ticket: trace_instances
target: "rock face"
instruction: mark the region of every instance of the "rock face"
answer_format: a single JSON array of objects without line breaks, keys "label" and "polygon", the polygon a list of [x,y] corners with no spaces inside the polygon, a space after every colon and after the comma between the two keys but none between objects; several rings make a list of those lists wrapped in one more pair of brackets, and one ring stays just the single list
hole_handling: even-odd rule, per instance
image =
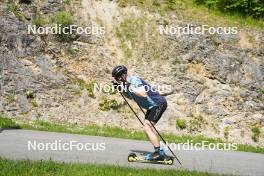
[{"label": "rock face", "polygon": [[[119,96],[92,89],[93,84],[109,84],[111,70],[114,65],[121,64],[127,64],[131,74],[139,75],[148,82],[157,85],[169,85],[171,89],[164,93],[169,105],[158,126],[162,131],[184,134],[202,134],[211,137],[227,138],[232,141],[262,145],[264,144],[263,132],[256,143],[251,140],[252,135],[251,128],[256,127],[264,131],[264,75],[264,33],[260,31],[240,29],[238,34],[228,35],[212,35],[208,34],[200,35],[157,35],[153,29],[157,29],[161,16],[154,14],[144,13],[149,18],[141,20],[143,12],[132,7],[121,8],[114,2],[97,1],[93,3],[87,0],[83,0],[80,7],[73,4],[66,4],[56,0],[51,0],[43,2],[31,1],[24,1],[16,4],[20,16],[15,12],[10,10],[8,3],[0,2],[0,112],[24,121],[40,119],[62,122],[91,123],[112,125],[140,129],[139,122],[138,124]],[[68,42],[63,42],[51,35],[35,35],[27,33],[27,28],[37,16],[43,15],[49,18],[61,9],[67,9],[76,12],[74,16],[76,24],[81,25],[95,24],[95,26],[103,25],[107,31],[105,35],[81,35],[72,41]],[[182,130],[177,129],[175,121],[179,118],[186,120],[187,128]],[[125,26],[135,27],[132,32],[129,28],[132,39],[125,33],[120,32]],[[132,16],[139,21],[128,23],[123,23]],[[176,26],[185,25],[171,19],[169,23]],[[131,58],[125,59],[128,51],[131,52]],[[115,35],[119,29],[119,37]],[[150,32],[154,39],[150,40]]]}]

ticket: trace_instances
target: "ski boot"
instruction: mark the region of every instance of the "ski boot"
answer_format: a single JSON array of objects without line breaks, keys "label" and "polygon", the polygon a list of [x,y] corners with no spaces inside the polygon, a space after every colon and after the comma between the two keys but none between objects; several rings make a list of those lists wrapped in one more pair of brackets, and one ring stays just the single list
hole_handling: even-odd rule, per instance
[{"label": "ski boot", "polygon": [[163,149],[157,149],[155,152],[144,155],[145,160],[154,161],[163,161],[166,157],[166,155]]}]

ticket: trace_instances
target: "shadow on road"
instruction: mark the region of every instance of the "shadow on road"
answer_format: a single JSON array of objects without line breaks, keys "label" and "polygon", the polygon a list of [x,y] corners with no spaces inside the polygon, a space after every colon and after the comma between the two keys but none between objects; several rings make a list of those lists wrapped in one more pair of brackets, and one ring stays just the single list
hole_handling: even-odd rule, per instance
[{"label": "shadow on road", "polygon": [[18,130],[22,128],[0,128],[0,133],[1,133],[5,130]]}]

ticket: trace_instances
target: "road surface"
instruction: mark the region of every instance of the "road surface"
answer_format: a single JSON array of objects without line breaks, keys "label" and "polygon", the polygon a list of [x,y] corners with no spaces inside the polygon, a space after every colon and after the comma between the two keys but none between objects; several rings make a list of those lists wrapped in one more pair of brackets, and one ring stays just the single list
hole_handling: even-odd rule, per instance
[{"label": "road surface", "polygon": [[[145,141],[134,140],[82,135],[38,131],[24,130],[13,130],[0,130],[0,156],[9,159],[23,159],[38,160],[42,159],[47,160],[51,159],[55,161],[62,162],[96,163],[103,164],[108,164],[133,167],[142,168],[171,169],[180,169],[178,164],[175,159],[175,166],[140,163],[127,163],[127,155],[132,151],[152,151],[153,149],[149,142]],[[243,152],[213,150],[194,150],[186,151],[183,150],[179,151],[175,151],[182,162],[186,170],[206,171],[212,173],[241,175],[264,176],[264,155],[260,154]],[[70,150],[70,142],[72,142],[72,150]],[[79,144],[79,148],[75,147]],[[168,150],[166,154],[170,154]],[[64,143],[64,149],[62,146]],[[59,146],[62,148],[59,150]]]}]

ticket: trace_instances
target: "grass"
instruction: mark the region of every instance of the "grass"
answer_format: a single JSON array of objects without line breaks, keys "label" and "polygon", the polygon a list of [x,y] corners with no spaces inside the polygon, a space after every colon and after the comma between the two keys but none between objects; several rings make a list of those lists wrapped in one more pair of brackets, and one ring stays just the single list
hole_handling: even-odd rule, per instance
[{"label": "grass", "polygon": [[157,29],[157,23],[156,19],[152,18],[148,18],[144,16],[138,17],[131,15],[127,15],[120,23],[116,28],[116,34],[115,32],[117,38],[120,42],[120,47],[123,51],[125,58],[123,62],[127,64],[135,63],[135,62],[143,64],[150,61],[160,60],[159,61],[170,59],[169,55],[173,57],[175,55],[173,42],[170,40],[165,40],[159,33]]},{"label": "grass", "polygon": [[17,129],[21,127],[11,119],[4,116],[5,115],[0,114],[0,128],[10,128]]},{"label": "grass", "polygon": [[13,12],[18,20],[21,21],[23,21],[25,17],[23,15],[19,10],[17,5],[13,3],[9,3],[7,7],[9,11]]},{"label": "grass", "polygon": [[44,18],[45,17],[39,16],[37,17],[32,20],[32,24],[36,26],[37,27],[43,27],[47,22],[48,21]]},{"label": "grass", "polygon": [[175,14],[178,18],[187,20],[191,21],[195,21],[204,24],[215,26],[215,25],[220,26],[236,26],[241,28],[246,27],[263,30],[264,28],[264,23],[262,19],[258,20],[251,17],[245,17],[241,15],[237,14],[223,13],[217,10],[212,10],[202,5],[198,5],[192,0],[150,0],[146,1],[138,0],[117,0],[119,6],[124,7],[128,5],[134,5],[142,9],[147,10],[151,12],[157,12],[164,16],[168,15],[171,13]]},{"label": "grass", "polygon": [[256,142],[258,142],[259,138],[261,133],[260,128],[256,127],[254,127],[251,129],[252,135],[252,140]]},{"label": "grass", "polygon": [[53,161],[28,161],[30,160],[13,161],[1,158],[0,159],[0,176],[5,175],[14,176],[18,175],[23,176],[33,175],[44,176],[68,176],[93,175],[100,176],[105,175],[110,176],[114,176],[118,175],[123,176],[162,176],[166,175],[171,176],[175,175],[180,176],[203,176],[218,175],[216,174],[212,174],[193,171],[173,170],[172,169],[168,170],[144,169],[138,169],[125,167],[105,165],[85,164],[61,163],[57,163]]},{"label": "grass", "polygon": [[94,85],[97,83],[93,80],[88,83],[87,84],[84,80],[80,79],[77,79],[77,82],[79,86],[82,90],[86,90],[89,97],[95,98],[94,97]]},{"label": "grass", "polygon": [[39,106],[38,102],[34,99],[33,100],[32,98],[31,103],[33,107],[38,107]]},{"label": "grass", "polygon": [[[55,12],[54,16],[51,17],[51,22],[58,25],[62,28],[68,27],[73,24],[74,20],[74,19],[70,12],[64,11],[60,11],[56,13]],[[61,41],[66,42],[70,42],[74,39],[73,35],[69,33],[70,31],[66,29],[65,33],[57,34],[57,35]]]},{"label": "grass", "polygon": [[228,139],[230,129],[227,125],[224,129],[224,135],[225,139]]},{"label": "grass", "polygon": [[73,17],[69,12],[65,11],[60,11],[56,13],[51,19],[53,23],[60,25],[63,27],[66,27],[72,24],[73,22]]},{"label": "grass", "polygon": [[140,42],[142,39],[144,35],[144,34],[140,32],[143,30],[144,26],[145,19],[143,18],[137,18],[127,17],[122,21],[116,31],[116,35],[119,39],[121,43],[121,47],[123,50],[126,58],[131,58],[133,54],[132,49],[133,48],[139,48]]},{"label": "grass", "polygon": [[[33,122],[29,124],[21,123],[18,125],[14,121],[10,119],[0,115],[0,127],[5,128],[20,128],[32,130],[49,131],[65,133],[78,134],[98,136],[111,137],[129,139],[144,140],[148,140],[143,132],[144,131],[137,131],[133,130],[123,129],[119,127],[101,126],[96,125],[92,124],[83,126],[76,124],[63,124],[47,122],[38,120]],[[189,135],[183,135],[179,136],[170,133],[166,133],[162,136],[170,143],[185,143],[188,141],[192,141],[193,144],[200,143],[203,141],[207,141],[207,143],[224,143],[226,142],[219,138],[208,138],[204,136],[200,135],[193,136]],[[237,151],[251,152],[256,153],[264,153],[264,147],[258,147],[245,144],[237,144]]]}]

